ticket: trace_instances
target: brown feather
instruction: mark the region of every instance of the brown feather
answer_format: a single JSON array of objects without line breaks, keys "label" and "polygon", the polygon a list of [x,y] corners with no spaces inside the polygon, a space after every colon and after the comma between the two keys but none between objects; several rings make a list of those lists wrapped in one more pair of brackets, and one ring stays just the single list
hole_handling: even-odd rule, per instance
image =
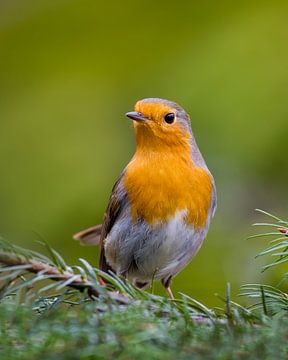
[{"label": "brown feather", "polygon": [[119,199],[117,195],[119,185],[121,180],[122,180],[123,174],[122,174],[113,187],[109,202],[104,216],[101,234],[101,238],[100,243],[101,247],[99,263],[99,266],[101,270],[106,272],[110,271],[114,271],[109,265],[105,257],[104,242],[111,229],[115,222],[119,214],[120,208],[120,203]]},{"label": "brown feather", "polygon": [[74,239],[80,241],[81,244],[84,245],[99,245],[100,243],[101,238],[102,224],[98,224],[100,225],[97,225],[81,231],[77,233],[74,235],[73,236]]}]

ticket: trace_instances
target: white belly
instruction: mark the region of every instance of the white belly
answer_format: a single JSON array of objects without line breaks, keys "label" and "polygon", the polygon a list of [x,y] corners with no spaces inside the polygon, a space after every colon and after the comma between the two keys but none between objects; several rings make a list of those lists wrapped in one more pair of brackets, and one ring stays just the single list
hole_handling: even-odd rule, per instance
[{"label": "white belly", "polygon": [[105,255],[110,266],[117,271],[117,273],[124,274],[129,278],[142,281],[149,281],[154,277],[158,279],[163,279],[169,276],[174,275],[182,269],[191,259],[199,249],[205,237],[203,230],[199,231],[195,231],[193,227],[183,222],[187,211],[178,211],[174,217],[165,224],[155,225],[152,230],[146,223],[133,223],[124,218],[118,220],[112,229],[105,241]]}]

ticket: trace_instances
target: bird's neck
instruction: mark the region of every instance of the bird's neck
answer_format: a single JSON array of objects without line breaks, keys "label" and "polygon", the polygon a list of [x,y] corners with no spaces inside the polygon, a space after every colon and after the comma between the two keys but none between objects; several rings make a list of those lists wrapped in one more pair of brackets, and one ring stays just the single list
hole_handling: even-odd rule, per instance
[{"label": "bird's neck", "polygon": [[136,151],[134,157],[137,157],[139,159],[146,160],[150,161],[153,157],[155,162],[157,159],[161,159],[171,157],[181,159],[186,159],[187,161],[191,161],[191,138],[190,134],[179,134],[169,133],[164,137],[159,137],[152,133],[150,129],[146,129],[142,126],[141,129],[136,128]]}]

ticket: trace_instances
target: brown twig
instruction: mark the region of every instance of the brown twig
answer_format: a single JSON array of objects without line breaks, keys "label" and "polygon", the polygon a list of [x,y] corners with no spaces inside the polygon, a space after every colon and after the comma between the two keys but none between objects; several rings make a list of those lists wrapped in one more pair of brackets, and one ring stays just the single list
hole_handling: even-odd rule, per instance
[{"label": "brown twig", "polygon": [[[66,286],[71,287],[80,291],[87,289],[90,297],[92,299],[99,297],[99,291],[95,287],[91,281],[87,278],[78,274],[77,275],[67,270],[63,271],[59,270],[57,267],[34,259],[30,259],[20,255],[16,255],[11,253],[6,252],[2,252],[0,255],[0,263],[9,266],[30,265],[25,270],[36,274],[41,272],[41,274],[51,276],[50,280],[57,281],[66,281],[68,282]],[[113,292],[107,292],[108,296],[113,299],[120,303],[127,303],[128,299],[126,296]],[[69,282],[73,277],[73,281]]]}]

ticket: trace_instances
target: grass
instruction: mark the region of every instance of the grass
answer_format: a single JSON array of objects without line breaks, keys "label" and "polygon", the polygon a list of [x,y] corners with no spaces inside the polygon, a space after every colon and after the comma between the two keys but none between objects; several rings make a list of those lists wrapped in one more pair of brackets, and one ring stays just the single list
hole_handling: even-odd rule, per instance
[{"label": "grass", "polygon": [[[230,300],[230,284],[227,284],[222,307],[211,309],[184,294],[180,294],[180,298],[174,301],[136,289],[124,280],[112,274],[105,275],[111,284],[105,289],[98,282],[99,270],[92,267],[83,259],[81,267],[69,267],[58,253],[45,244],[50,257],[22,249],[4,241],[0,243],[0,260],[2,264],[0,275],[0,359],[92,359],[228,359],[288,359],[288,316],[288,295],[277,287],[259,284],[246,284],[240,290],[240,295],[252,300],[251,306],[245,307]],[[272,255],[273,261],[264,267],[264,271],[288,260],[288,223],[273,216],[273,223],[261,223],[256,226],[268,226],[274,229],[268,248],[260,252],[260,256]],[[283,275],[284,282],[287,274]]]}]

